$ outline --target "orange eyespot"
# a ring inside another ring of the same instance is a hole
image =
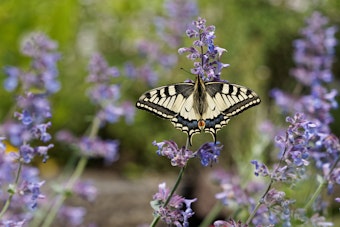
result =
[[[198,127],[201,131],[202,130],[205,128],[205,121],[203,120],[199,120],[198,123]]]

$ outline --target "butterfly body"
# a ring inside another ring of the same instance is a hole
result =
[[[177,128],[188,134],[190,143],[192,145],[192,135],[201,132],[207,132],[212,134],[214,141],[216,141],[216,135],[217,131],[227,124],[232,116],[236,115],[247,109],[260,103],[260,99],[256,93],[247,88],[240,85],[232,84],[225,82],[204,82],[198,75],[194,83],[190,82],[180,83],[153,89],[144,93],[139,99],[136,104],[137,108],[146,110],[162,118],[169,119],[173,124]]]

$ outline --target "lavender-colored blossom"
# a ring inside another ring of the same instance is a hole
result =
[[[82,198],[90,202],[92,202],[96,199],[98,192],[97,188],[94,186],[92,182],[88,181],[78,181],[74,186],[72,191]]]
[[[220,151],[221,151],[223,147],[222,144],[220,147],[219,142],[216,143],[212,142],[211,142],[203,144],[197,151],[196,154],[199,158],[201,160],[201,164],[204,166],[212,165],[212,164],[217,162],[218,160],[218,156],[220,155]]]
[[[0,220],[0,226],[9,227],[24,227],[24,224],[27,223],[25,220],[21,221],[7,220]]]
[[[182,227],[189,227],[188,219],[195,214],[191,208],[191,204],[197,200],[196,198],[190,200],[186,199],[181,196],[174,194],[170,199],[166,206],[165,203],[170,195],[170,190],[167,188],[165,183],[161,183],[163,184],[159,184],[159,190],[153,197],[153,201],[150,201],[156,215],[159,215],[162,220],[167,224]]]
[[[265,177],[269,175],[269,171],[266,165],[257,161],[258,160],[252,160],[251,163],[252,164],[255,166],[255,170],[254,174],[257,176]]]
[[[165,140],[165,141],[156,143],[158,142],[154,141],[153,145],[158,147],[157,154],[161,156],[164,156],[170,159],[172,166],[177,166],[182,167],[186,166],[187,162],[191,159],[195,157],[199,158],[203,166],[207,166],[217,162],[218,161],[218,157],[223,146],[220,146],[219,143],[215,143],[211,142],[203,144],[196,152],[194,152],[184,147],[180,148],[178,146],[174,141]]]
[[[97,53],[96,53],[92,55],[89,65],[88,70],[89,70],[89,74],[87,78],[88,82],[94,83],[98,83],[102,84],[109,83],[111,82],[111,78],[118,77],[120,73],[118,69],[115,67],[110,67],[101,54]]]
[[[100,157],[104,158],[105,162],[108,164],[110,164],[118,159],[119,156],[118,151],[119,142],[116,140],[102,140],[98,138],[94,138],[84,137],[78,141],[77,145],[84,156],[85,155],[91,157]]]
[[[61,131],[57,133],[56,138],[58,140],[65,143],[71,144],[78,148],[81,154],[89,157],[104,158],[106,164],[110,164],[115,161],[119,158],[118,150],[119,142],[116,140],[103,140],[99,138],[92,138],[85,136],[78,138],[68,131]]]
[[[241,185],[241,181],[240,177],[232,173],[223,171],[222,170],[218,170],[213,172],[213,180],[217,182],[222,189],[222,191],[216,194],[215,198],[221,201],[222,204],[228,207],[234,207],[232,206],[242,207],[246,207],[250,205],[255,205],[255,201],[250,197],[264,189],[262,184],[258,182],[249,182],[247,186]]]
[[[185,47],[179,48],[178,53],[181,54],[188,53],[186,57],[194,62],[194,68],[190,70],[192,73],[201,77],[206,81],[221,81],[220,77],[222,69],[228,67],[230,64],[225,64],[220,61],[221,56],[226,50],[214,44],[215,34],[215,27],[211,25],[212,26],[206,26],[206,20],[200,17],[195,21],[193,23],[193,27],[187,30],[186,33],[189,38],[196,38],[193,42],[193,46],[189,47]],[[201,53],[204,48],[205,52]]]
[[[82,224],[84,220],[84,218],[86,214],[86,209],[82,207],[75,207],[67,206],[63,206],[59,211],[58,215],[60,220],[62,220],[63,223],[66,224],[73,226],[78,226]]]
[[[240,221],[236,221],[238,222],[234,221],[236,220],[230,219],[226,221],[222,220],[218,220],[213,223],[214,227],[248,227],[248,225],[246,224],[244,224]]]
[[[24,110],[28,112],[32,115],[34,115],[34,119],[36,123],[40,123],[44,121],[52,116],[51,111],[50,104],[48,100],[48,96],[47,96],[43,94],[34,94],[30,92],[28,92],[23,95],[18,97],[17,100],[17,104],[19,108]]]
[[[178,145],[173,141],[167,141],[156,143],[156,141],[153,142],[153,145],[158,147],[157,154],[168,158],[171,160],[171,164],[174,166],[184,167],[190,159],[194,157],[194,156],[193,152],[189,150],[184,147],[178,149]]]
[[[40,182],[36,182],[28,181],[24,180],[18,189],[19,194],[25,196],[26,202],[26,204],[29,204],[29,208],[34,209],[37,207],[37,200],[45,198],[45,196],[41,194],[40,187],[46,182],[42,181]]]
[[[120,86],[116,84],[112,84],[112,79],[119,76],[119,70],[115,67],[110,67],[106,61],[99,53],[93,55],[90,61],[89,66],[89,75],[87,79],[92,85],[88,92],[89,97],[94,104],[99,105],[100,109],[97,113],[97,117],[101,120],[102,124],[105,122],[114,123],[118,121],[120,117],[127,116],[127,122],[131,122],[133,118],[134,114],[134,109],[129,102],[125,102],[121,105],[119,102],[121,94]]]
[[[310,88],[310,93],[301,97],[293,96],[276,89],[272,91],[272,95],[280,107],[287,112],[303,112],[309,120],[320,121],[323,126],[324,130],[329,132],[329,125],[333,120],[329,110],[337,107],[338,105],[335,99],[338,91],[334,90],[329,91],[324,87],[327,83],[331,83],[333,79],[333,76],[331,72],[333,62],[335,45],[337,44],[335,37],[336,28],[331,26],[327,28],[328,19],[316,11],[307,21],[307,26],[303,29],[301,31],[302,38],[295,41],[294,44],[295,49],[294,56],[294,60],[296,64],[296,68],[291,71],[291,75],[301,84]]]
[[[252,222],[256,226],[265,226],[272,225],[274,226],[281,223],[285,227],[291,226],[291,221],[290,206],[296,201],[286,199],[286,196],[284,192],[274,189],[269,190],[264,199],[261,206]]]
[[[57,92],[60,88],[60,83],[58,80],[58,75],[57,62],[60,58],[60,54],[56,52],[57,44],[53,41],[48,38],[45,34],[41,33],[32,33],[27,37],[23,40],[21,51],[24,55],[31,57],[33,59],[31,63],[31,70],[27,72],[22,71],[16,67],[10,66],[5,68],[5,72],[8,77],[6,78],[4,86],[7,91],[12,91],[21,85],[26,92],[32,89],[37,89],[42,90],[49,94]]]

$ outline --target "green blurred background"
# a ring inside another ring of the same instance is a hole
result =
[[[137,66],[147,63],[148,56],[140,56],[135,44],[140,40],[154,41],[162,45],[154,22],[159,17],[170,18],[165,9],[163,1],[137,0],[132,1],[122,0],[109,1],[83,0],[76,1],[68,0],[49,1],[31,0],[1,0],[0,5],[0,66],[15,65],[27,68],[29,61],[19,53],[20,41],[24,36],[33,31],[43,31],[58,43],[62,58],[59,65],[62,90],[52,97],[53,114],[51,134],[65,128],[80,136],[84,134],[96,109],[85,95],[88,85],[85,81],[89,59],[92,53],[101,52],[110,64],[116,66],[123,71],[126,62],[130,62]],[[293,0],[222,0],[206,1],[197,1],[198,15],[207,19],[207,24],[216,26],[216,39],[215,44],[228,50],[221,60],[232,65],[223,71],[222,78],[251,88],[259,94],[262,99],[262,104],[232,119],[229,124],[218,133],[218,139],[224,146],[221,162],[222,166],[237,164],[241,172],[246,171],[249,175],[249,169],[240,164],[245,163],[249,164],[249,160],[256,158],[265,159],[269,151],[268,140],[258,133],[258,124],[268,119],[283,125],[285,117],[274,107],[268,93],[271,88],[278,87],[288,91],[296,81],[289,76],[289,70],[294,66],[292,60],[292,41],[299,37],[298,31],[304,26],[304,19],[315,10],[319,10],[330,19],[330,25],[340,25],[340,1],[334,0],[325,1]],[[171,167],[168,161],[155,155],[156,148],[151,144],[153,140],[173,139],[181,145],[185,143],[186,135],[172,127],[170,122],[162,120],[144,111],[136,110],[135,122],[128,124],[123,120],[100,130],[100,135],[104,138],[114,138],[120,141],[120,159],[112,167],[118,174],[130,176],[146,171],[167,170]],[[183,81],[193,76],[180,69],[190,70],[192,63],[183,56],[179,56],[179,61],[171,70],[153,65],[159,76],[156,86]],[[151,88],[146,82],[136,79],[126,79],[122,84],[122,100],[129,100],[134,103],[143,92]],[[57,142],[55,147],[49,154],[62,165],[70,158],[70,150]],[[14,100],[13,95],[1,88],[0,93],[1,100],[0,119],[4,119]],[[183,34],[181,46],[172,48],[166,47],[164,51],[170,54],[177,54],[177,49],[183,46],[190,46],[192,41]],[[207,140],[211,140],[211,135],[194,135],[194,149]],[[339,110],[333,114],[337,120],[332,126],[335,132],[340,135]],[[337,60],[334,66],[334,76],[339,79],[340,68]],[[89,165],[101,169],[101,160],[93,160]],[[5,77],[1,70],[0,77],[1,85]],[[337,80],[333,86],[339,89],[339,84]],[[340,50],[337,46],[337,55],[339,59]]]

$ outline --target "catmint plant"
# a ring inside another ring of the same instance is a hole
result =
[[[14,119],[6,119],[0,127],[1,141],[1,157],[0,168],[3,176],[0,183],[2,193],[0,199],[4,205],[0,212],[0,225],[9,226],[22,226],[31,220],[40,200],[45,197],[41,192],[40,188],[44,185],[44,181],[40,180],[38,169],[30,165],[38,156],[42,157],[42,161],[46,162],[48,158],[48,151],[55,146],[50,142],[52,137],[48,131],[52,124],[50,120],[52,116],[50,104],[48,98],[60,89],[60,85],[58,78],[57,62],[61,56],[56,50],[58,45],[42,33],[31,33],[23,42],[21,48],[21,53],[31,58],[30,68],[27,70],[23,70],[18,67],[12,66],[5,67],[6,78],[4,82],[4,86],[6,90],[17,95],[15,109],[15,113],[10,113]]]
[[[272,95],[279,106],[287,113],[291,113],[294,117],[287,117],[286,121],[290,124],[284,133],[275,137],[275,143],[280,150],[279,155],[280,159],[278,163],[270,168],[266,165],[255,160],[251,162],[255,167],[255,175],[271,179],[265,192],[254,209],[247,223],[251,222],[256,225],[270,224],[275,225],[292,226],[299,222],[309,226],[333,226],[323,215],[328,207],[328,202],[324,201],[322,193],[325,188],[328,195],[332,194],[334,186],[340,183],[334,178],[339,170],[340,150],[339,139],[332,133],[329,125],[333,120],[330,110],[339,107],[334,97],[338,94],[335,89],[329,90],[328,85],[333,79],[331,68],[333,62],[334,48],[337,42],[334,36],[337,29],[333,26],[327,26],[328,19],[316,11],[306,22],[306,27],[301,30],[302,38],[294,42],[295,51],[293,57],[297,67],[291,71],[291,75],[298,81],[299,85],[309,90],[309,94],[289,94],[278,89],[272,90]],[[288,184],[292,187],[303,184],[308,178],[314,178],[318,180],[319,184],[307,198],[304,207],[296,207],[298,198],[288,199],[284,191],[279,191],[276,186],[277,182]],[[273,191],[280,194],[279,199],[274,203],[268,201]],[[281,215],[274,215],[278,210]]]
[[[129,102],[121,102],[121,89],[119,85],[113,82],[120,74],[118,68],[109,66],[109,65],[100,53],[96,53],[91,56],[88,69],[89,74],[86,80],[91,85],[88,90],[87,94],[92,103],[98,107],[88,131],[88,133],[80,137],[74,136],[71,132],[63,130],[57,133],[57,139],[70,145],[77,150],[79,156],[79,160],[72,175],[67,181],[62,189],[58,188],[61,192],[52,205],[48,214],[43,223],[43,226],[48,226],[54,219],[57,215],[67,221],[67,223],[75,225],[81,223],[86,213],[85,209],[81,207],[76,207],[64,206],[63,203],[67,197],[67,195],[71,192],[88,201],[93,202],[97,195],[97,190],[91,182],[83,182],[79,180],[81,174],[84,170],[87,163],[90,158],[102,158],[107,165],[111,164],[119,158],[118,149],[120,143],[116,140],[103,140],[98,135],[100,128],[107,124],[115,123],[124,116],[127,123],[132,123],[134,116],[134,109]]]
[[[89,130],[89,133],[79,138],[66,131],[60,131],[55,138],[72,145],[78,149],[79,160],[74,171],[64,183],[56,182],[52,186],[56,195],[48,195],[47,201],[40,188],[47,183],[39,179],[39,170],[31,165],[40,156],[43,162],[47,162],[49,157],[48,151],[55,146],[51,142],[52,136],[48,131],[52,124],[52,108],[49,101],[49,97],[59,91],[61,86],[58,80],[57,62],[60,58],[60,54],[56,50],[58,45],[42,33],[32,33],[22,44],[22,53],[32,59],[29,70],[23,70],[18,67],[9,66],[4,69],[7,77],[4,82],[4,86],[7,91],[17,94],[15,110],[12,114],[14,119],[6,119],[0,127],[0,168],[2,172],[0,179],[0,199],[4,205],[0,212],[0,226],[26,226],[30,224],[34,226],[50,226],[57,216],[66,225],[81,225],[87,210],[83,207],[67,206],[62,203],[71,195],[76,195],[90,202],[94,201],[97,195],[97,190],[91,181],[81,181],[80,177],[89,158],[102,158],[106,164],[111,164],[119,158],[118,151],[119,144],[117,140],[103,140],[97,135],[100,128],[109,123],[116,123],[120,118],[125,117],[127,123],[132,123],[134,116],[134,109],[129,102],[121,102],[121,87],[113,82],[119,75],[119,70],[115,67],[111,67],[100,54],[94,54],[90,61],[87,82],[91,84],[87,94],[94,105],[98,107]]]

